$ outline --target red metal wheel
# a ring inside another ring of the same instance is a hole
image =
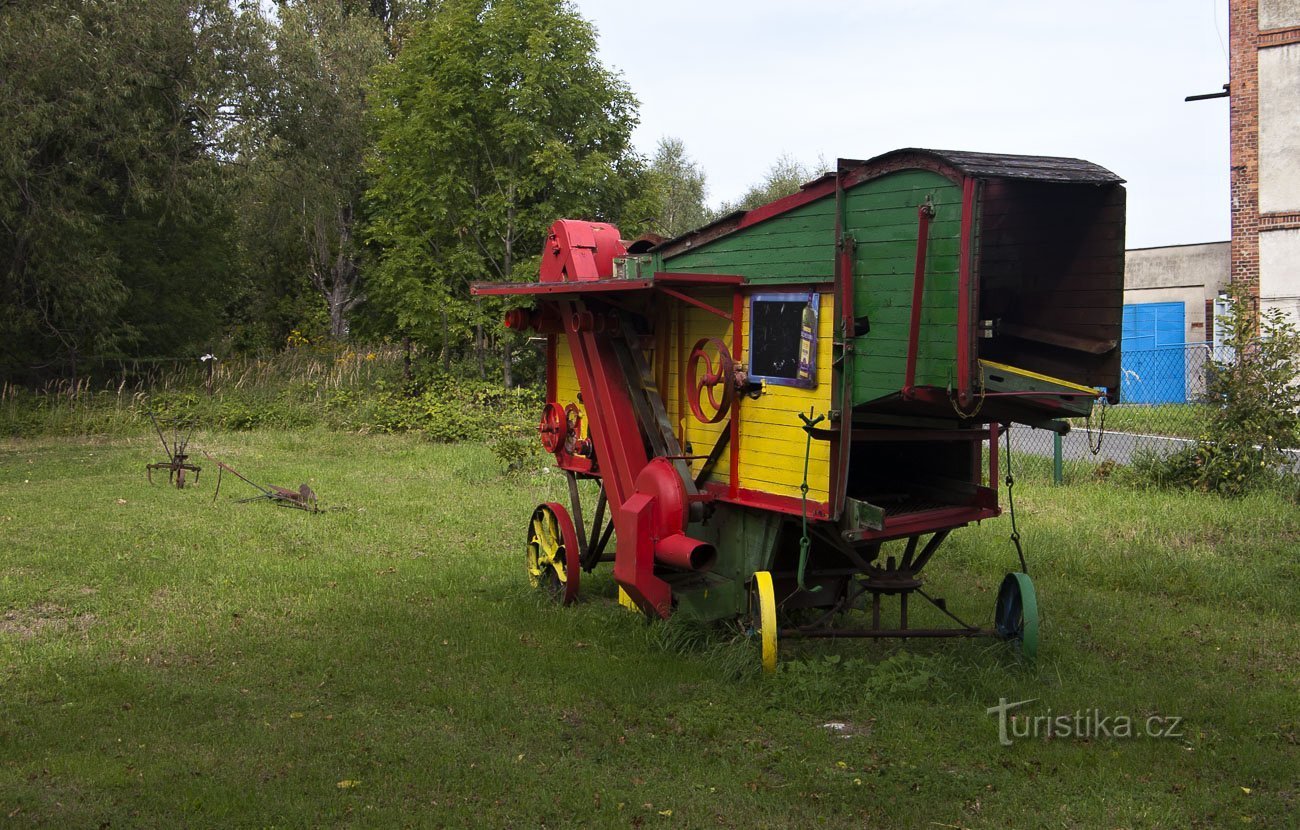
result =
[[[530,583],[533,587],[546,590],[553,599],[567,606],[578,597],[580,578],[580,551],[574,526],[565,508],[557,503],[545,503],[538,506],[530,520],[526,553],[526,562]]]
[[[564,408],[557,403],[552,402],[545,405],[538,428],[543,446],[548,452],[556,453],[564,443],[566,430],[566,417]]]
[[[710,424],[717,423],[725,418],[731,406],[734,393],[734,362],[724,342],[717,338],[703,338],[696,343],[689,356],[687,370],[688,392],[688,402],[692,412],[699,421]],[[712,413],[705,406],[705,397]]]

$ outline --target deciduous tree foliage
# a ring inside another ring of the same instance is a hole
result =
[[[709,220],[709,211],[705,202],[707,190],[706,175],[686,152],[684,141],[672,136],[660,139],[650,166],[652,182],[659,198],[659,209],[650,229],[655,233],[672,238],[702,225]]]
[[[368,147],[366,86],[373,69],[385,59],[384,20],[373,15],[370,3],[343,4],[335,0],[293,0],[280,4],[274,24],[270,25],[254,88],[245,106],[250,115],[241,126],[242,156],[246,169],[242,234],[254,262],[277,261],[317,294],[327,314],[329,334],[341,340],[348,331],[350,314],[363,299],[361,251],[356,235],[366,181],[363,159]],[[260,294],[254,279],[252,295]]]
[[[798,192],[802,185],[816,178],[830,167],[822,158],[813,166],[805,165],[789,154],[783,154],[773,164],[766,173],[762,182],[751,187],[735,202],[724,202],[718,211],[719,215],[738,210],[750,210],[775,200]]]
[[[22,380],[61,370],[74,374],[87,362],[195,348],[212,335],[227,274],[228,212],[221,194],[221,169],[216,157],[222,138],[222,109],[236,80],[239,49],[234,12],[221,0],[144,0],[134,3],[57,0],[0,6],[0,310],[0,376]]]
[[[472,330],[482,356],[484,313],[468,296],[469,281],[535,279],[537,259],[549,223],[566,216],[619,222],[625,233],[636,232],[654,207],[646,187],[643,164],[629,143],[637,103],[624,82],[597,61],[595,31],[563,0],[445,0],[435,13],[406,37],[397,59],[379,73],[374,95],[377,144],[369,167],[375,180],[369,194],[369,235],[383,255],[373,272],[368,295],[389,312],[402,332],[448,350]],[[504,342],[505,369],[509,378],[510,342]]]

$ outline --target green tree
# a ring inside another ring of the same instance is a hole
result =
[[[610,221],[625,220],[624,232],[635,233],[652,210],[641,160],[630,146],[637,102],[621,79],[597,61],[595,31],[564,0],[444,0],[433,14],[409,32],[395,61],[380,71],[375,90],[376,149],[370,163],[374,182],[369,194],[369,236],[383,254],[371,277],[369,295],[389,313],[402,333],[442,347],[445,355],[472,330],[481,373],[487,340],[482,326],[496,305],[470,302],[467,283],[476,280],[520,280],[534,278],[546,229],[556,218],[571,216]],[[506,332],[501,343],[504,373],[509,384],[513,336]]]
[[[220,160],[226,112],[242,59],[235,12],[223,0],[148,0],[127,4],[93,0],[6,5],[0,13],[0,326],[0,375],[35,379],[59,370],[74,375],[88,363],[197,348],[214,334],[225,284],[228,219]]]
[[[798,192],[804,184],[816,178],[829,168],[824,159],[819,158],[815,166],[806,166],[789,154],[782,154],[767,171],[762,182],[750,187],[736,202],[724,202],[718,211],[718,216],[738,210],[750,210],[775,200]]]
[[[649,168],[652,185],[661,203],[649,230],[671,239],[708,222],[709,211],[705,202],[707,190],[706,175],[687,153],[683,141],[675,137],[663,137],[659,142]]]
[[[280,287],[281,296],[295,297],[308,287],[322,303],[329,334],[337,340],[347,336],[350,315],[362,300],[362,250],[356,235],[366,180],[363,160],[369,144],[366,86],[374,68],[385,59],[384,20],[373,15],[370,3],[341,3],[336,0],[289,0],[280,4],[273,23],[267,24],[266,47],[241,132],[241,156],[245,169],[241,233],[255,277],[246,285],[250,296],[260,298],[268,284]],[[273,262],[279,274],[268,273],[257,266]],[[301,313],[302,305],[291,301],[285,311]]]

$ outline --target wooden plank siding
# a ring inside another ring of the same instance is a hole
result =
[[[755,286],[767,283],[828,282],[833,281],[835,249],[834,228],[835,198],[824,198],[769,220],[738,231],[664,260],[665,270],[686,273],[725,273],[743,275]]]
[[[980,318],[998,320],[1000,325],[1031,327],[1099,344],[1119,343],[1121,333],[1125,206],[1124,188],[996,180],[984,184],[980,217]],[[981,353],[989,359],[1087,386],[1115,387],[1118,383],[1119,349],[1098,355],[1067,351],[1012,337],[997,336],[981,345]]]
[[[821,415],[830,410],[833,349],[834,300],[831,292],[820,293],[816,367],[818,386],[811,390],[768,384],[758,399],[744,398],[739,405],[740,444],[739,487],[772,495],[799,498],[806,441],[798,415],[812,407]],[[669,417],[690,454],[707,455],[728,423],[712,425],[699,422],[679,393],[679,378],[685,371],[690,349],[701,337],[717,337],[733,348],[731,323],[700,309],[688,306],[680,312],[685,324],[682,353],[678,353],[678,309],[665,310],[669,347],[657,374],[667,378],[665,399]],[[830,456],[828,443],[814,440],[809,458],[809,500],[822,503],[829,498]],[[735,358],[738,365],[747,367],[750,317],[749,296],[744,297],[742,324],[745,345]],[[730,484],[730,446],[713,469],[710,481]],[[729,306],[729,295],[697,292],[694,296],[721,308]],[[699,473],[704,460],[690,461],[691,473]]]
[[[946,387],[955,375],[958,270],[960,250],[961,188],[945,177],[929,171],[905,170],[865,182],[845,193],[846,229],[857,241],[854,263],[854,314],[868,319],[871,331],[856,339],[856,353],[853,360],[852,399],[855,405],[896,393],[904,385],[918,235],[918,209],[928,198],[936,210],[930,224],[926,254],[926,269],[918,347],[916,383]]]

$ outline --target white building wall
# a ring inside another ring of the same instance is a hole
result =
[[[1127,250],[1125,256],[1125,304],[1161,302],[1183,302],[1185,309],[1185,343],[1195,343],[1211,340],[1213,336],[1213,320],[1206,320],[1206,300],[1213,301],[1228,283],[1230,271],[1230,244],[1226,242],[1210,243]]]
[[[1258,0],[1259,29],[1264,30],[1300,26],[1300,0]]]
[[[1282,309],[1294,323],[1300,324],[1300,229],[1272,230],[1260,234],[1260,301],[1262,309],[1277,308]]]
[[[1259,210],[1264,213],[1300,210],[1300,43],[1259,50]]]

